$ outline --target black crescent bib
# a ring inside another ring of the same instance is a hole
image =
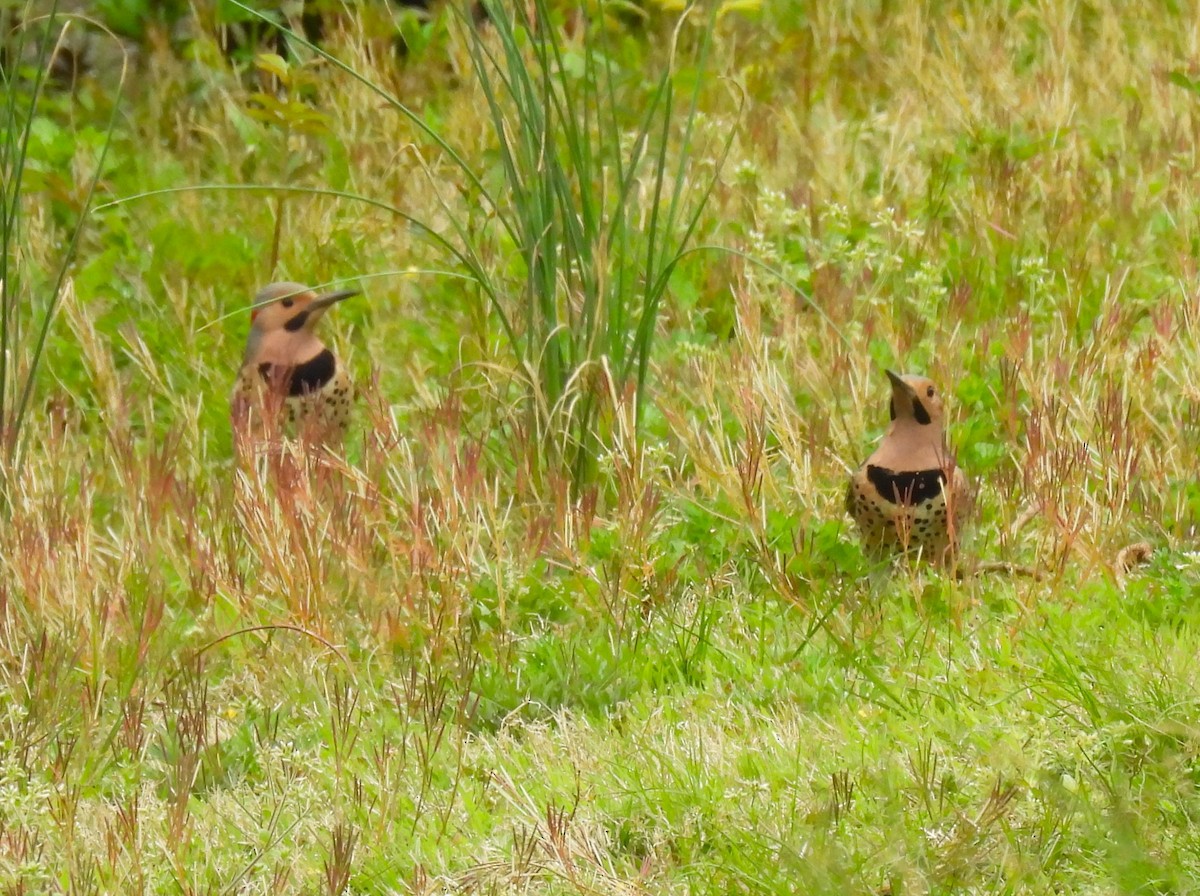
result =
[[[945,473],[940,469],[906,472],[899,472],[873,465],[867,465],[867,477],[881,497],[899,505],[918,506],[941,495],[946,478]]]
[[[269,363],[260,364],[258,369],[261,375],[268,383],[286,385],[287,396],[293,397],[316,393],[333,378],[336,372],[336,360],[332,350],[325,349],[311,359],[293,367],[280,369]]]

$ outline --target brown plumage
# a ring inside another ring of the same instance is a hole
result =
[[[352,289],[319,295],[300,283],[282,282],[268,285],[256,295],[249,338],[232,394],[232,416],[236,436],[275,443],[281,436],[293,436],[314,444],[340,441],[349,422],[354,390],[345,370],[333,352],[314,334],[314,327],[330,306],[358,293]]]
[[[891,408],[892,421],[879,446],[851,478],[846,498],[846,509],[858,525],[864,546],[873,554],[914,550],[937,563],[951,562],[957,555],[958,539],[968,500],[968,482],[945,443],[942,401],[932,381],[920,376],[902,376],[886,371],[892,385]]]

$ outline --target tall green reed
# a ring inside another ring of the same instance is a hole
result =
[[[616,403],[633,401],[633,420],[640,422],[647,395],[651,354],[671,273],[688,248],[729,148],[729,134],[717,153],[717,165],[700,170],[691,166],[697,140],[698,102],[709,49],[712,20],[697,30],[700,40],[687,61],[689,88],[677,87],[689,7],[672,33],[669,53],[657,72],[652,52],[640,53],[637,70],[619,63],[604,1],[588,7],[592,15],[577,39],[570,39],[547,0],[528,3],[485,3],[492,27],[471,30],[470,57],[484,99],[503,174],[502,185],[484,190],[513,252],[519,256],[521,277],[513,292],[490,265],[479,271],[516,360],[526,394],[522,405],[533,452],[568,474],[576,490],[592,482],[607,441],[603,419]]]

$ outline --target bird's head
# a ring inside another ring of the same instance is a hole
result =
[[[893,421],[913,421],[919,425],[926,426],[935,425],[940,429],[943,418],[943,404],[939,393],[932,381],[925,377],[916,375],[899,375],[889,370],[886,372],[891,382],[892,392],[890,403],[890,416]]]
[[[319,319],[329,307],[347,298],[358,294],[358,290],[341,290],[320,295],[302,284],[291,282],[276,282],[265,287],[257,294],[252,312],[252,328],[263,334],[279,331],[288,332],[312,331]]]
[[[276,282],[265,287],[257,294],[252,312],[252,322],[243,359],[243,365],[268,363],[288,366],[305,362],[324,350],[323,343],[313,334],[313,328],[329,307],[349,297],[357,294],[357,290],[342,290],[319,295],[302,284],[291,282]]]

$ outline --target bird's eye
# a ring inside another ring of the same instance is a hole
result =
[[[934,397],[935,393],[935,390],[933,386],[929,386],[927,390],[927,396],[930,398]]]
[[[293,306],[294,302],[293,298],[285,298],[280,301],[284,308],[289,308]]]

